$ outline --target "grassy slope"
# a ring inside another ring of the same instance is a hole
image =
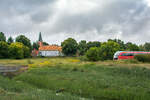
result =
[[[31,69],[28,71],[14,78],[13,80],[5,79],[1,77],[0,78],[1,83],[0,84],[0,90],[2,91],[6,91],[6,93],[0,92],[0,94],[2,94],[1,98],[8,98],[17,96],[16,97],[16,98],[12,100],[17,100],[15,99],[18,98],[22,100],[49,100],[49,98],[55,98],[51,100],[63,100],[64,96],[66,98],[64,100],[78,100],[79,98],[77,97],[83,97],[92,99],[93,98],[97,100],[148,100],[150,97],[150,70],[140,66],[144,66],[146,67],[150,64],[141,64],[143,63],[137,64],[126,64],[123,62],[111,62],[113,61],[105,62],[98,62],[94,63],[88,62],[79,62],[78,60],[69,58],[64,59],[60,58],[54,58],[50,59],[46,58],[45,59],[41,59],[21,60],[13,60],[9,61],[9,64],[18,64],[15,62],[19,62],[19,64],[27,64],[32,62],[32,63],[37,65],[42,62],[46,61],[53,62],[52,66],[46,67],[43,66],[39,68]],[[55,91],[56,91],[63,88],[64,90],[64,95],[59,97],[55,95]],[[0,60],[0,63],[6,64],[6,60]],[[22,97],[24,96],[25,98]]]

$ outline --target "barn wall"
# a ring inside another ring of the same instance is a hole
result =
[[[47,57],[52,56],[61,56],[61,53],[58,51],[38,51],[40,52],[40,56],[45,56]]]

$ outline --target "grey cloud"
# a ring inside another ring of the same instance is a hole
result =
[[[87,12],[83,13],[73,13],[67,12],[68,10],[67,9],[74,11],[70,8],[61,8],[65,10],[61,10],[63,11],[57,9],[56,4],[58,2],[63,1],[65,0],[1,0],[0,5],[0,31],[3,31],[7,33],[11,33],[18,32],[18,33],[35,32],[43,31],[44,33],[43,32],[44,37],[46,37],[47,42],[50,40],[54,40],[58,41],[50,36],[57,37],[61,34],[61,36],[65,36],[68,34],[77,33],[78,36],[73,36],[79,39],[80,40],[83,38],[88,40],[90,36],[90,35],[94,38],[92,35],[96,34],[95,40],[96,39],[101,39],[102,37],[106,39],[103,40],[105,40],[112,37],[113,38],[119,34],[121,35],[120,38],[126,41],[130,40],[133,42],[142,43],[148,41],[149,34],[150,18],[150,7],[149,7],[144,3],[142,2],[145,0],[107,0],[103,1],[104,6],[100,3],[103,2],[99,0],[95,0],[91,1],[94,2],[99,5],[97,6],[93,9]],[[127,37],[135,37],[134,39],[130,39]],[[141,38],[143,39],[139,42],[136,42]],[[65,39],[65,37],[63,37],[59,39]],[[33,37],[30,34],[29,36]]]

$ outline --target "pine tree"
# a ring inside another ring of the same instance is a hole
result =
[[[14,42],[14,41],[12,37],[9,37],[7,41],[9,45],[10,44]]]
[[[6,39],[6,38],[3,32],[0,32],[0,41],[4,41],[5,43]]]
[[[42,42],[43,41],[42,38],[41,31],[39,34],[39,41]]]

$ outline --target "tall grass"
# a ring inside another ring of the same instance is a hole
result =
[[[103,66],[92,64],[87,64],[80,66],[76,66],[76,70],[75,71],[73,65],[67,65],[71,67],[73,69],[69,68],[67,69],[63,66],[67,66],[65,65],[60,65],[63,67],[55,68],[56,67],[49,68],[51,67],[40,68],[34,69],[19,76],[15,78],[16,81],[19,80],[37,87],[38,88],[43,89],[47,89],[51,90],[56,91],[64,87],[64,91],[73,95],[76,95],[87,98],[93,98],[96,100],[148,100],[150,97],[149,91],[150,87],[149,82],[150,84],[150,71],[149,69],[136,67],[130,68],[111,66]]]

